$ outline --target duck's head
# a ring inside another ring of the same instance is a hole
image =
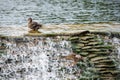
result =
[[[31,23],[32,22],[32,18],[28,18],[28,23]]]

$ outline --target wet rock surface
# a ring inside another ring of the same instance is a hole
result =
[[[59,25],[44,25],[43,23],[43,27],[40,29],[39,30],[40,33],[30,33],[28,32],[29,30],[27,26],[0,26],[0,36],[4,36],[15,37],[20,37],[25,35],[30,36],[52,36],[61,35],[61,36],[68,35],[66,36],[70,35],[74,35],[72,34],[76,35],[76,33],[78,33],[89,30],[92,34],[93,33],[97,35],[98,34],[105,35],[113,37],[115,36],[119,37],[120,35],[119,36],[120,32],[120,23],[115,24],[117,23],[95,23],[93,24],[78,24],[74,25],[76,24],[70,25],[61,25],[63,24]]]
[[[118,77],[118,76],[120,72],[120,70],[118,69],[116,64],[114,60],[113,59],[112,57],[111,59],[111,54],[113,54],[115,58],[116,54],[115,56],[116,53],[114,52],[115,48],[113,44],[112,45],[112,40],[111,43],[109,40],[111,40],[111,39],[107,39],[108,42],[106,44],[106,39],[99,35],[95,35],[90,33],[88,33],[83,36],[74,36],[70,38],[72,45],[73,51],[77,53],[78,54],[82,55],[85,60],[84,68],[85,67],[82,75],[80,79],[81,80],[86,80],[88,77],[89,75],[89,79],[87,80],[93,79],[108,80],[108,79],[115,80],[119,80]],[[83,63],[81,62],[77,64],[79,65],[80,67]],[[95,75],[98,76],[96,79]],[[117,53],[118,55],[120,54],[118,53]],[[117,60],[116,62],[118,62]],[[119,45],[119,42],[118,43]],[[86,65],[88,66],[85,66]],[[94,75],[91,75],[92,74]]]

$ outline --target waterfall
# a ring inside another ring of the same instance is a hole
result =
[[[108,44],[109,44],[109,43],[113,45],[113,48],[114,46],[111,56],[110,54],[111,59],[115,62],[118,67],[119,70],[120,68],[120,39],[116,37],[111,38],[107,37],[105,39],[105,43]]]
[[[111,41],[112,43],[115,47],[115,51],[114,51],[116,54],[115,53],[116,57],[114,58],[116,62],[117,65],[118,63],[118,67],[120,70],[120,39],[115,37],[114,38],[113,37]]]
[[[69,65],[71,61],[72,60],[61,59],[60,56],[65,56],[70,54],[73,53],[71,47],[71,43],[68,41],[57,38],[53,38],[35,37],[26,37],[22,39],[11,39],[3,40],[2,43],[3,41],[6,45],[6,47],[5,52],[7,53],[1,55],[0,58],[0,79],[3,80],[77,80],[78,77],[80,77],[80,74],[74,74],[80,72],[80,69],[76,66],[71,66]]]

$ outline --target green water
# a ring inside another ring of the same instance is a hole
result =
[[[28,17],[32,17],[35,20],[44,24],[73,24],[86,23],[103,22],[120,22],[120,14],[119,16],[120,10],[120,0],[68,0],[70,1],[66,0],[0,0],[0,25],[23,25],[25,24]]]

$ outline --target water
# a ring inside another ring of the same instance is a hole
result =
[[[53,39],[52,38],[34,37],[26,37],[22,39],[14,39],[2,40],[6,45],[7,50],[6,48],[5,52],[7,53],[1,55],[0,58],[0,80],[77,80],[80,76],[80,68],[75,65],[74,66],[70,66],[70,65],[72,61],[60,58],[60,56],[66,56],[72,53],[73,53],[71,48],[71,44],[69,41],[63,40],[57,38]]]
[[[64,58],[61,58],[61,56],[67,56],[73,53],[71,46],[71,42],[62,39],[58,36],[53,38],[45,37],[33,37],[17,38],[13,39],[11,38],[4,40],[1,39],[1,43],[5,43],[6,49],[4,50],[4,54],[2,53],[0,57],[0,79],[3,80],[78,80],[82,78],[87,78],[94,79],[95,76],[99,76],[93,73],[96,73],[94,72],[90,72],[91,69],[94,68],[94,65],[88,62],[90,61],[86,59],[83,61],[79,61],[78,64],[74,65],[70,65],[75,61],[71,60],[68,60]],[[113,61],[115,62],[116,68],[118,68],[119,71],[120,69],[120,39],[115,37],[110,39],[106,37],[105,44],[111,44],[114,46],[113,51],[110,56]],[[99,80],[99,78],[97,79]]]
[[[120,71],[120,39],[115,37],[111,40],[111,41],[115,48],[115,54],[116,56],[112,58],[115,60],[115,61]]]
[[[120,39],[118,38],[115,37],[111,38],[104,41],[108,44],[111,43],[112,44],[114,48],[113,47],[113,52],[110,56],[112,60],[116,63],[117,68],[120,70]]]
[[[26,25],[26,20],[27,22],[28,17],[32,17],[35,20],[41,23],[46,24],[71,24],[86,23],[103,22],[120,22],[120,4],[120,0],[68,0],[70,1],[66,0],[0,0],[0,26],[11,25],[18,25],[23,26],[21,25]]]

